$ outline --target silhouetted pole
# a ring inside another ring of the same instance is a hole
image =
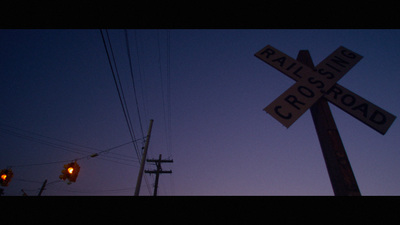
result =
[[[161,167],[161,163],[159,162],[157,164],[156,162],[157,169],[155,183],[154,191],[153,196],[157,196],[158,183],[160,171],[162,170]],[[159,157],[159,161],[162,161],[161,160],[162,155],[160,153]]]
[[[139,173],[137,180],[135,191],[135,194],[133,195],[137,196],[139,195],[140,189],[143,173],[147,153],[150,139],[153,122],[155,120],[151,119],[150,122],[149,129],[146,138],[145,146],[144,147],[144,151],[142,155],[141,163]]]
[[[161,165],[161,163],[171,163],[174,161],[172,160],[162,160],[162,156],[160,153],[158,160],[154,159],[150,159],[146,161],[149,162],[155,162],[156,164],[157,170],[149,171],[147,170],[144,172],[149,173],[156,173],[155,185],[154,190],[153,196],[157,196],[158,185],[159,175],[161,173],[172,173],[172,171],[171,170],[167,171],[163,171]]]
[[[328,104],[327,100],[324,98],[320,98],[310,109],[321,147],[332,186],[335,196],[361,196],[358,186],[345,150]],[[308,50],[301,50],[298,55],[297,60],[314,69],[314,65]]]
[[[42,196],[41,195],[46,185],[47,181],[47,179],[46,179],[43,184],[39,192],[38,196]]]

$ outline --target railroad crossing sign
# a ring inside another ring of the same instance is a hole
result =
[[[269,105],[264,110],[288,128],[292,124],[308,109],[310,109],[327,168],[328,172],[335,195],[361,196],[361,194],[354,175],[327,101],[331,102],[380,133],[384,135],[396,117],[336,83],[342,77],[363,57],[354,52],[341,46],[319,64],[315,68],[308,50],[299,51],[297,61],[269,45],[264,48],[254,55],[298,82],[295,84]]]
[[[277,69],[297,82],[263,110],[271,115],[286,127],[289,127],[322,96],[329,101],[359,120],[384,135],[394,121],[396,117],[392,114],[384,110],[340,85],[336,83],[347,72],[363,57],[352,51],[341,46],[313,69],[294,59],[283,53],[271,46],[269,44],[255,54],[255,56]]]

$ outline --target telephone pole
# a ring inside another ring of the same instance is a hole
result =
[[[42,193],[45,188],[47,181],[47,179],[46,179],[43,184],[38,194],[38,196],[41,196]]]
[[[172,160],[168,160],[164,159],[163,161],[162,156],[160,153],[158,161],[157,159],[148,159],[147,162],[155,162],[156,164],[157,170],[151,170],[153,171],[145,170],[145,173],[155,173],[156,175],[155,181],[154,192],[153,196],[157,196],[158,182],[159,178],[159,174],[162,173],[172,173],[172,171],[171,170],[165,171],[163,171],[161,167],[161,163],[171,163],[174,161]]]
[[[151,119],[150,122],[149,129],[147,135],[145,144],[144,149],[144,153],[143,151],[140,167],[139,174],[137,180],[135,191],[135,192],[134,196],[138,196],[139,194],[141,184],[143,173],[145,161],[148,149],[151,133],[153,122],[155,120]]]

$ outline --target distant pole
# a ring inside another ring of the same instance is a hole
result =
[[[47,181],[47,179],[46,179],[43,184],[39,192],[38,196],[42,196],[41,195],[46,185]]]
[[[21,188],[22,194],[23,192],[22,196],[28,196],[24,190],[22,189]]]
[[[162,170],[161,167],[161,163],[160,163],[162,155],[160,153],[159,157],[159,161],[157,164],[156,162],[157,170],[155,182],[155,184],[153,196],[157,196],[158,183],[160,171]]]
[[[137,180],[135,191],[135,192],[134,196],[138,196],[140,191],[140,189],[143,173],[147,153],[150,139],[153,122],[155,120],[151,119],[150,122],[149,129],[146,138],[146,140],[144,148],[144,153],[143,151],[140,167],[139,174]]]
[[[335,196],[361,196],[360,192],[348,158],[333,117],[326,99],[321,97],[310,109],[321,147],[332,186]],[[311,68],[315,68],[308,50],[301,50],[298,55],[297,60],[310,67]]]
[[[171,163],[174,161],[172,160],[166,159],[168,160],[162,160],[162,154],[160,154],[158,160],[154,159],[148,159],[147,162],[155,162],[156,164],[157,169],[152,171],[150,171],[146,170],[145,173],[156,173],[155,185],[154,190],[153,196],[157,196],[158,185],[159,175],[161,173],[172,173],[172,171],[171,170],[167,171],[163,171],[161,165],[161,163]]]

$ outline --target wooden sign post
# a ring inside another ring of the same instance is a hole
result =
[[[344,147],[326,99],[320,98],[310,109],[324,158],[332,186],[335,196],[362,196],[359,189]],[[314,66],[311,57],[308,51],[299,51],[297,60],[314,69]]]

